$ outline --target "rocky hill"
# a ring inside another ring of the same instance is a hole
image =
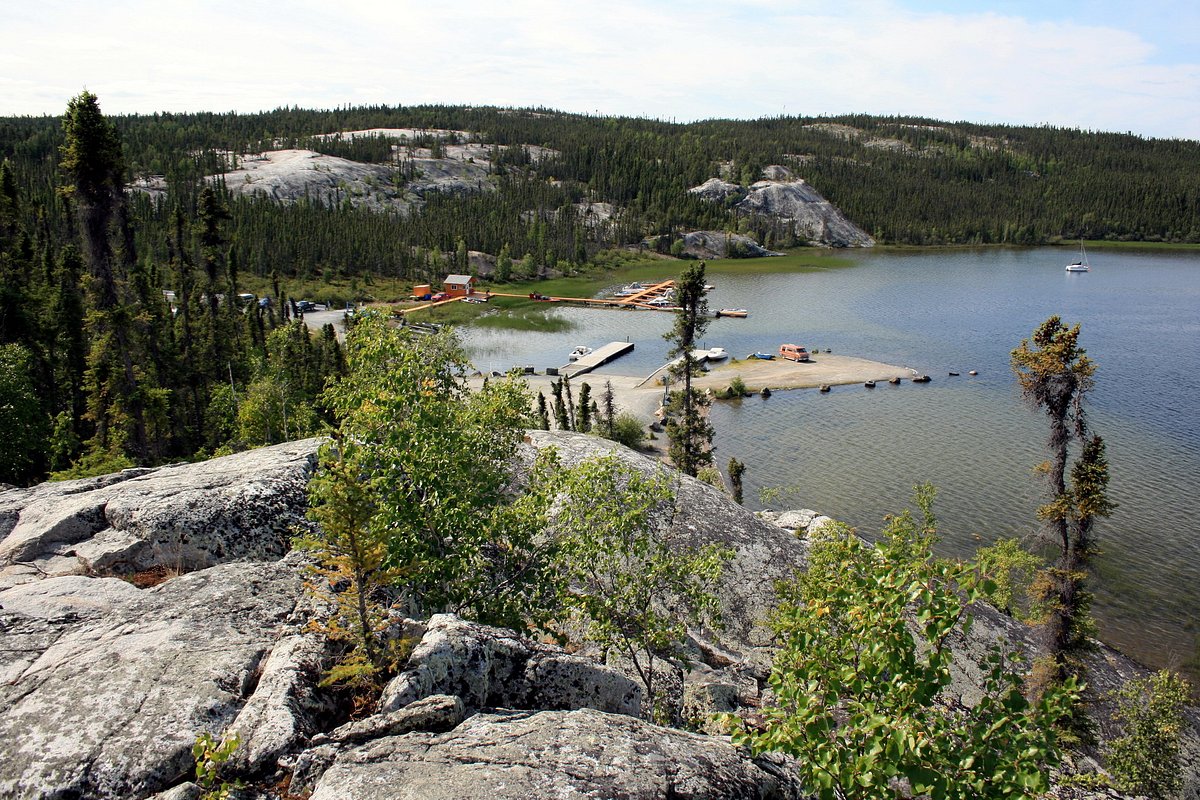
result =
[[[851,222],[836,208],[803,179],[798,178],[786,167],[772,164],[763,170],[764,179],[756,182],[747,187],[717,178],[712,178],[688,191],[710,201],[734,205],[741,212],[770,218],[787,224],[796,236],[815,244],[834,247],[872,247],[875,243],[872,237]]]
[[[398,631],[421,640],[405,669],[387,687],[375,712],[349,721],[344,699],[317,685],[332,649],[306,622],[323,612],[304,592],[305,559],[286,550],[286,532],[303,523],[304,486],[319,442],[306,440],[194,464],[126,472],[102,478],[0,492],[0,632],[0,796],[16,798],[195,798],[191,749],[198,733],[236,734],[240,743],[231,762],[250,787],[238,796],[335,798],[677,797],[684,798],[799,798],[807,796],[781,757],[753,758],[721,736],[660,727],[639,718],[642,685],[616,665],[447,615],[394,622]],[[764,614],[773,603],[772,583],[806,563],[805,532],[828,521],[808,510],[756,517],[704,483],[680,475],[678,513],[663,532],[692,545],[721,541],[736,552],[719,591],[727,622],[724,632],[692,632],[693,665],[671,683],[687,717],[702,731],[712,712],[754,708],[762,702],[772,645]],[[956,695],[969,704],[978,681],[977,655],[993,640],[1028,646],[1025,629],[1000,613],[981,607],[969,639],[960,639]],[[578,434],[531,432],[520,463],[531,464],[537,448],[554,445],[567,463],[612,451],[638,470],[655,470],[655,462],[604,440]],[[1094,681],[1105,687],[1142,670],[1119,653],[1100,647],[1088,665]],[[1189,798],[1196,797],[1200,718],[1192,711],[1188,729]]]

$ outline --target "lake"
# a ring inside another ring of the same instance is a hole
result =
[[[1045,458],[1045,419],[1023,403],[1009,365],[1009,352],[1051,314],[1082,325],[1081,344],[1099,367],[1087,407],[1092,429],[1106,439],[1117,511],[1097,526],[1100,549],[1095,609],[1103,639],[1154,665],[1179,665],[1197,652],[1196,610],[1200,607],[1200,289],[1200,252],[1098,250],[1090,254],[1092,273],[1070,274],[1063,269],[1074,254],[1063,248],[840,252],[819,259],[822,267],[754,274],[765,262],[728,261],[709,264],[710,308],[746,307],[750,318],[713,320],[703,341],[738,356],[787,342],[914,368],[933,377],[930,384],[789,391],[713,407],[718,466],[735,456],[749,465],[745,478],[747,506],[762,509],[759,493],[764,487],[784,493],[770,507],[811,507],[875,535],[885,515],[908,506],[914,483],[930,481],[938,488],[937,512],[944,553],[965,556],[1000,537],[1033,535],[1042,485],[1031,469]],[[616,339],[634,341],[636,351],[595,374],[594,387],[605,374],[647,375],[665,361],[670,314],[561,307],[552,312],[573,322],[571,331],[549,334],[470,328],[461,332],[479,368],[503,370],[515,365],[560,366],[576,343],[594,346]],[[668,261],[663,278],[682,268]]]

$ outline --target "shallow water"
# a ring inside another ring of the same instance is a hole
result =
[[[828,395],[805,389],[714,407],[718,464],[734,456],[747,463],[746,504],[760,508],[759,489],[786,487],[788,496],[774,507],[812,507],[874,534],[883,516],[908,504],[913,483],[931,480],[939,489],[937,509],[945,552],[966,555],[1000,537],[1033,535],[1041,487],[1031,468],[1043,459],[1044,420],[1022,402],[1009,366],[1009,352],[1051,313],[1083,326],[1081,342],[1099,367],[1088,407],[1092,428],[1106,439],[1112,474],[1111,493],[1120,506],[1098,529],[1101,546],[1095,610],[1103,638],[1154,664],[1176,664],[1196,652],[1195,614],[1200,605],[1200,348],[1200,254],[1100,250],[1091,254],[1092,273],[1066,274],[1066,250],[1037,248],[853,253],[830,257],[828,270],[754,275],[754,261],[710,266],[710,308],[747,307],[750,318],[714,320],[704,341],[739,355],[791,342],[918,369],[934,377],[930,385],[837,386]],[[574,345],[629,339],[636,351],[605,369],[616,374],[648,375],[665,359],[670,314],[563,308],[553,311],[577,323],[569,333],[533,334],[472,329],[462,332],[480,369],[506,369],[515,364],[560,366]]]

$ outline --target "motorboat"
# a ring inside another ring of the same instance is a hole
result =
[[[578,345],[569,355],[569,360],[573,362],[593,352],[592,348],[582,345]]]
[[[1090,266],[1088,262],[1082,239],[1080,242],[1080,255],[1075,261],[1065,267],[1067,272],[1090,272]]]
[[[721,309],[716,312],[716,317],[727,317],[744,318],[748,316],[748,312],[747,309],[741,308],[724,308],[726,309]]]
[[[730,354],[722,347],[714,347],[709,349],[707,353],[708,360],[713,361],[718,361],[726,359]]]

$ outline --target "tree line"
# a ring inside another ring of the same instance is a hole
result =
[[[194,205],[173,207],[157,254],[139,248],[139,226],[126,195],[124,151],[117,129],[103,116],[95,96],[86,92],[71,100],[65,117],[51,204],[39,204],[18,182],[8,162],[0,165],[0,395],[15,399],[0,407],[1,426],[11,436],[0,462],[0,482],[29,483],[54,472],[60,477],[77,477],[293,439],[317,431],[323,412],[315,400],[327,377],[345,369],[340,346],[331,326],[313,336],[293,314],[276,286],[275,302],[262,304],[241,290],[241,262],[229,239],[230,210],[221,194],[208,186],[197,191]]]

